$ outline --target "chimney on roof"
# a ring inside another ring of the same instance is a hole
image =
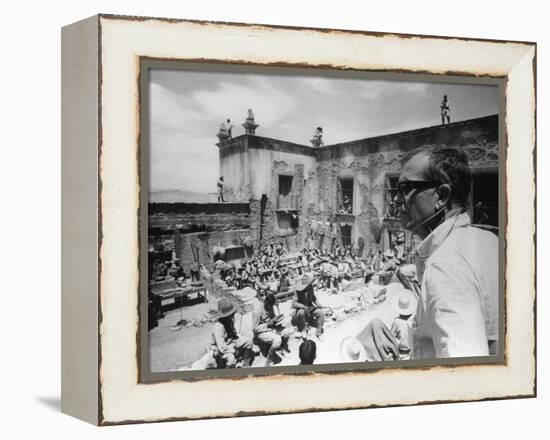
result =
[[[255,135],[255,130],[259,125],[255,123],[254,115],[252,109],[248,109],[247,117],[245,123],[244,122],[243,126],[245,129],[245,134],[250,135]]]

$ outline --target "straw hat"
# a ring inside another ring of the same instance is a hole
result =
[[[217,314],[218,318],[223,318],[231,315],[235,313],[236,309],[234,305],[230,301],[223,299],[218,302],[218,312]]]
[[[408,278],[412,279],[416,277],[416,265],[412,264],[408,264],[400,267],[399,270],[402,274]]]
[[[342,341],[340,345],[340,357],[343,362],[365,362],[367,355],[365,348],[361,342],[357,338],[350,336],[346,336]]]
[[[411,291],[407,289],[403,289],[402,291],[395,294],[392,298],[391,304],[394,311],[400,315],[409,315],[413,314],[416,310],[417,306],[417,300],[415,294]]]

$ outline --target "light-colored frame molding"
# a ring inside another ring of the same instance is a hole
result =
[[[62,116],[63,206],[62,411],[100,425],[276,413],[281,413],[535,396],[536,390],[535,279],[535,111],[536,45],[529,43],[371,33],[363,32],[112,16],[102,15],[68,26],[62,32],[63,111]],[[138,359],[139,259],[139,74],[140,58],[231,63],[367,70],[371,71],[499,77],[506,78],[505,124],[507,221],[506,230],[506,364],[377,370],[333,374],[281,375],[140,384]]]

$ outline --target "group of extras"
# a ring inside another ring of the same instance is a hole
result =
[[[255,289],[257,301],[252,314],[253,337],[247,337],[239,334],[235,321],[238,309],[230,299],[221,299],[218,303],[218,319],[213,328],[210,348],[206,356],[193,367],[198,368],[230,368],[251,366],[258,352],[265,356],[265,366],[271,366],[290,356],[289,340],[291,336],[301,340],[298,351],[301,365],[314,364],[317,352],[317,343],[324,338],[324,325],[329,307],[322,307],[314,291],[324,289],[334,294],[339,294],[343,283],[352,279],[362,278],[366,284],[371,284],[375,278],[379,282],[386,283],[397,274],[398,267],[406,262],[404,256],[397,250],[382,252],[372,252],[364,257],[359,257],[355,248],[335,246],[333,252],[303,249],[295,262],[289,264],[286,248],[281,244],[271,244],[260,251],[259,255],[244,262],[238,269],[229,264],[216,266],[214,277],[223,279],[229,288],[240,289],[247,287]],[[367,353],[355,338],[344,338],[341,349],[342,361],[352,361],[367,360]],[[286,316],[279,310],[279,298],[284,298],[293,292],[290,325]],[[405,319],[409,319],[413,312],[414,300],[406,299]],[[408,344],[403,343],[400,352],[396,352],[396,358],[405,359],[409,351]],[[397,326],[394,330],[396,339],[400,336],[401,331]]]

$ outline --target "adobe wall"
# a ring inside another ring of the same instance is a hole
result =
[[[218,143],[220,167],[220,175],[224,176],[225,183],[224,192],[224,197],[227,201],[236,202],[246,202],[251,199],[259,201],[263,193],[271,198],[276,196],[276,183],[273,179],[273,168],[277,169],[282,173],[294,174],[296,166],[304,166],[304,173],[314,172],[316,167],[316,151],[310,147],[280,140],[250,135],[242,135],[235,138]]]
[[[233,229],[229,230],[217,230],[206,232],[200,232],[185,234],[180,234],[178,250],[176,252],[180,260],[182,265],[187,271],[193,261],[193,256],[192,245],[198,250],[199,262],[205,265],[209,270],[213,270],[213,259],[214,255],[212,249],[215,247],[219,247],[242,246],[243,240],[251,234],[249,229]]]
[[[149,205],[149,245],[150,249],[167,240],[174,244],[176,254],[187,273],[193,260],[193,247],[198,250],[199,262],[212,269],[214,247],[241,246],[245,238],[250,237],[254,243],[258,242],[259,220],[258,212],[254,211],[249,203],[241,204],[214,204],[161,203]]]

